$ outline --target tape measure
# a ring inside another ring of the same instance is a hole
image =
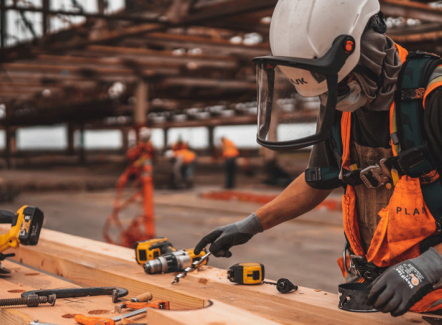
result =
[[[264,281],[265,275],[265,269],[263,264],[257,263],[239,263],[230,267],[227,273],[227,278],[232,282],[245,285],[266,284],[275,285],[280,293],[286,293],[298,290],[298,286],[295,285],[287,279],[283,278],[279,279],[276,283],[267,281]]]
[[[244,284],[248,285],[253,284],[260,284],[264,280],[265,274],[265,269],[263,264],[257,263],[239,263],[230,267],[227,274],[228,279],[232,282],[240,284]]]

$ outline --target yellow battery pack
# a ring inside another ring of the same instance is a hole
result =
[[[164,238],[159,238],[143,241],[137,242],[135,246],[136,260],[138,264],[142,265],[149,261],[157,258],[165,254],[175,251],[172,245],[167,238],[163,237]]]

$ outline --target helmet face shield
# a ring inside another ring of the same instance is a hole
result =
[[[296,91],[296,87],[287,79],[281,69],[286,67],[275,67],[262,64],[257,66],[258,106],[258,138],[263,141],[279,142],[284,141],[293,141],[315,135],[320,106],[319,97],[303,97]],[[305,69],[301,75],[311,74]],[[304,77],[300,78],[301,82],[307,79]],[[317,77],[327,79],[323,75]]]
[[[349,39],[354,46],[354,40],[346,36],[339,36],[332,48],[323,58],[310,60],[284,57],[262,57],[254,59],[257,72],[258,104],[258,123],[257,142],[265,147],[274,150],[290,151],[304,148],[325,140],[330,137],[337,102],[338,72],[344,64],[346,59],[351,53],[347,46]],[[325,89],[327,97],[326,107],[320,105],[318,89]]]

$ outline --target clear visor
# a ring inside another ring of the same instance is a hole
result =
[[[258,110],[258,140],[276,143],[281,142],[294,141],[310,137],[316,135],[318,131],[318,124],[320,124],[320,103],[319,96],[307,97],[303,96],[295,88],[301,86],[307,87],[312,80],[318,83],[325,82],[326,76],[308,71],[284,66],[279,67],[263,64],[257,64]],[[288,78],[289,74],[292,78]]]

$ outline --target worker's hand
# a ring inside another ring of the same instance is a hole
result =
[[[232,253],[228,250],[233,246],[240,245],[245,243],[251,239],[256,234],[263,231],[263,229],[260,220],[253,212],[250,216],[238,222],[222,227],[216,229],[201,240],[195,247],[194,252],[197,256],[207,244],[211,244],[209,251],[216,257],[231,257]]]
[[[430,249],[418,257],[413,259],[402,262],[389,268],[369,286],[370,292],[367,299],[367,304],[372,305],[377,309],[385,313],[390,312],[393,317],[402,315],[408,311],[415,303],[419,301],[426,295],[433,290],[433,283],[437,282],[442,276],[442,256],[433,248]]]

